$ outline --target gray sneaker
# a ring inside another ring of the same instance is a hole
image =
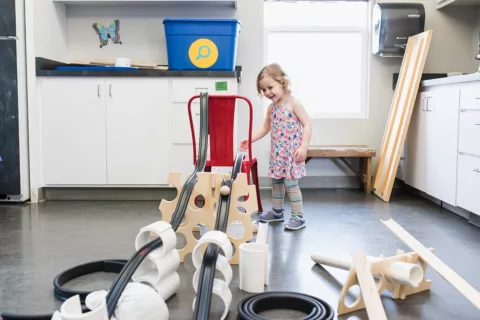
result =
[[[294,230],[298,230],[303,228],[306,227],[305,219],[293,216],[290,219],[284,226],[285,229]]]
[[[283,211],[279,214],[276,213],[272,211],[268,211],[267,213],[263,213],[259,215],[259,220],[265,222],[280,222],[284,221],[284,218]]]

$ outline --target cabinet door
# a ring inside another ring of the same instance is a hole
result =
[[[41,119],[42,133],[42,143],[43,181],[45,185],[93,185],[106,183],[106,161],[105,106],[104,81],[99,79],[85,78],[43,78],[42,83],[42,115]]]
[[[427,92],[420,92],[417,96],[417,100],[414,108],[409,127],[407,136],[405,158],[405,183],[421,191],[426,192],[427,188],[426,186],[427,162],[427,147],[426,122],[427,113],[425,112],[426,100],[432,96]]]
[[[426,135],[427,133],[426,158],[425,162],[427,166],[427,193],[434,197],[452,205],[456,205],[457,160],[458,150],[459,94],[459,89],[438,87],[433,90],[431,99],[428,99],[425,112],[427,115]]]
[[[480,184],[480,157],[469,156],[461,154],[463,155],[459,155],[458,170],[458,206],[470,211],[477,215],[480,215],[480,200],[479,196]]]
[[[108,184],[125,185],[151,185],[166,184],[169,170],[168,152],[170,144],[168,113],[168,80],[155,78],[141,79],[123,79],[108,79],[106,85],[107,103],[107,162]]]

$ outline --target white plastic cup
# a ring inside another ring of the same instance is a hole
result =
[[[252,293],[257,293],[264,292],[264,286],[268,284],[268,245],[264,243],[244,243],[239,246],[239,288],[244,291]]]

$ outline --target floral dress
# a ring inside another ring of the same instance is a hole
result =
[[[296,163],[294,152],[301,146],[303,135],[303,129],[301,123],[294,113],[289,110],[285,105],[274,105],[270,114],[271,136],[271,143],[268,176],[274,179],[279,179],[283,178],[290,179],[298,179],[306,176],[305,162]],[[285,104],[291,100],[289,99]]]

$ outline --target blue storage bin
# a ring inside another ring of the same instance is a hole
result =
[[[168,64],[170,70],[216,70],[231,71],[235,70],[238,38],[242,25],[237,19],[217,19],[167,18],[163,20],[167,47]]]

